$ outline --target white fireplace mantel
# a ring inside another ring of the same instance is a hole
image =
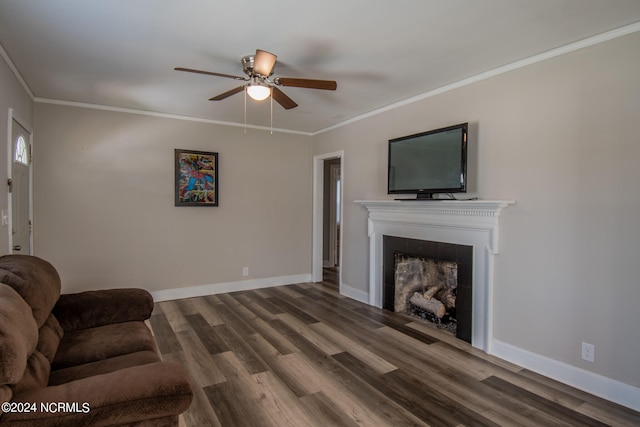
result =
[[[370,240],[369,304],[378,307],[382,307],[383,277],[383,236],[391,236],[473,246],[473,312],[472,345],[490,353],[493,325],[493,258],[498,252],[498,219],[503,209],[515,202],[511,201],[473,200],[467,201],[445,200],[420,201],[416,200],[404,201],[384,200],[374,201],[359,200],[354,201],[368,208],[368,232]]]

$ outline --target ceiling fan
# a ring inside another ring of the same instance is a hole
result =
[[[255,55],[247,55],[241,59],[243,70],[247,77],[219,73],[179,67],[174,70],[235,79],[247,82],[247,83],[211,98],[208,100],[219,101],[245,90],[250,97],[256,100],[263,100],[270,96],[284,108],[288,110],[297,107],[297,103],[280,90],[278,86],[306,88],[326,90],[336,90],[337,86],[336,80],[320,80],[312,79],[279,77],[271,78],[278,56],[263,50],[257,49]]]

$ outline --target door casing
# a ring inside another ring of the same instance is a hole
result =
[[[33,254],[33,164],[32,160],[33,150],[33,132],[31,127],[25,120],[21,119],[13,109],[9,109],[8,126],[7,176],[8,194],[7,224],[8,226],[8,247],[9,253]],[[25,186],[28,207],[27,208],[27,218],[23,218],[28,227],[28,246],[27,250],[15,251],[13,249],[15,242],[13,231],[14,231],[14,226],[20,222],[14,215],[14,206],[19,201],[15,199],[17,192],[11,190],[11,186],[15,189],[20,187],[21,183],[17,183],[14,181],[17,177],[13,176],[14,150],[16,140],[18,135],[14,131],[14,123],[24,130],[28,156],[28,171],[26,175],[27,182]]]

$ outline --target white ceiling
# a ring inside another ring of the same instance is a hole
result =
[[[339,88],[334,92],[289,87],[281,89],[300,105],[288,111],[273,103],[273,127],[312,133],[421,94],[522,59],[640,21],[640,0],[329,0],[317,1],[289,0],[255,1],[179,0],[0,0],[0,44],[38,102],[59,101],[132,109],[234,123],[244,123],[244,95],[240,93],[217,103],[207,99],[240,85],[236,80],[174,71],[177,66],[243,76],[239,58],[260,48],[278,54],[275,76],[336,80]],[[247,123],[256,126],[270,126],[269,102],[247,101]]]

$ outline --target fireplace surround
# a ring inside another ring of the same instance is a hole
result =
[[[368,234],[370,239],[369,254],[369,304],[378,307],[383,308],[384,282],[383,262],[384,256],[383,236],[389,236],[433,242],[439,242],[472,247],[472,315],[471,345],[490,353],[493,324],[493,267],[494,257],[498,252],[498,220],[502,210],[515,202],[478,200],[469,201],[447,200],[421,201],[396,201],[392,200],[372,201],[355,201],[368,209]]]

